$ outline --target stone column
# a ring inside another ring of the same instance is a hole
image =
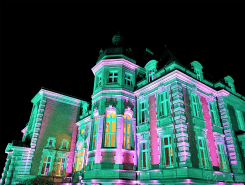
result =
[[[173,113],[172,113],[174,120],[175,128],[174,126],[176,137],[174,144],[177,142],[177,148],[179,167],[192,167],[191,163],[190,158],[191,155],[189,150],[189,146],[187,129],[187,125],[185,112],[185,108],[183,95],[183,91],[182,84],[178,82],[175,82],[171,84],[171,93],[170,91],[171,96],[172,108]]]
[[[241,163],[241,159],[239,154],[239,150],[236,137],[234,132],[232,128],[232,124],[230,120],[228,109],[226,104],[224,101],[224,97],[220,96],[219,98],[218,96],[218,101],[219,109],[221,116],[222,123],[224,130],[226,141],[226,143],[228,150],[229,159],[230,163],[233,173],[244,173],[242,169]]]

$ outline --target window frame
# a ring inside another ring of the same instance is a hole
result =
[[[169,97],[168,90],[166,90],[158,94],[158,98],[159,114],[159,118],[169,116],[171,113],[170,106],[170,102]],[[164,106],[165,108],[162,107]],[[164,96],[165,95],[167,96]]]
[[[63,176],[65,172],[66,166],[66,157],[59,157],[58,159],[57,166],[57,171],[60,173],[55,175],[57,176]],[[58,165],[62,166],[60,167],[62,168],[58,169]],[[63,169],[62,174],[60,174],[61,169]],[[61,162],[59,162],[59,159],[61,159]],[[64,162],[62,162],[62,159],[64,159]]]
[[[142,101],[139,103],[139,116],[140,120],[139,118],[139,124],[142,124],[147,122],[147,112],[146,114],[147,108],[146,109],[147,105],[146,100]],[[143,123],[142,114],[143,116],[142,112],[144,112],[144,116],[145,118]],[[142,110],[142,106],[144,103],[144,107]]]
[[[117,117],[115,112],[107,112],[106,115],[105,124],[104,125],[104,129],[103,148],[115,148],[116,146],[116,141],[117,123],[116,119]],[[114,140],[114,146],[111,146],[111,141],[112,135],[115,135]],[[112,123],[115,122],[115,132],[112,132]],[[108,131],[109,129],[108,133],[106,130],[108,129],[106,128],[107,122],[109,122],[109,128]],[[105,147],[106,143],[106,135],[108,135],[108,145],[106,146]],[[112,118],[112,113],[116,115],[113,117]],[[110,118],[109,119],[107,115],[110,114]]]
[[[245,131],[245,125],[244,118],[242,113],[243,112],[237,109],[235,109],[237,120],[239,128],[239,130]]]
[[[225,172],[228,172],[228,165],[226,156],[225,151],[223,145],[223,143],[217,143],[217,147],[219,158],[220,169]],[[226,168],[223,168],[221,167],[221,163],[223,167],[224,167],[224,163],[226,167]]]
[[[216,105],[216,103],[214,102],[209,102],[210,117],[211,119],[212,124],[215,125],[220,126],[219,120],[219,116],[218,111]],[[213,114],[213,119],[212,117]]]
[[[81,171],[82,167],[83,169],[84,163],[84,151],[85,153],[84,146],[84,142],[79,143],[80,146],[78,148],[76,156],[75,169],[74,167],[76,173],[76,171]],[[79,166],[79,162],[81,162],[81,166]]]
[[[109,70],[108,77],[108,82],[109,84],[118,83],[118,79],[119,81],[118,77],[119,75],[118,74],[118,70]],[[112,73],[113,74],[111,78],[110,73]],[[110,77],[112,80],[112,82],[110,82]],[[117,75],[116,76],[114,75],[116,72]],[[117,80],[115,83],[115,79],[117,79]]]
[[[102,74],[101,74],[97,76],[96,88],[97,88],[102,86]]]
[[[128,87],[132,87],[133,86],[132,83],[132,75],[129,73],[125,72],[125,82],[124,80],[125,83],[124,84]],[[130,85],[127,84],[127,81],[129,81]],[[128,75],[129,78],[127,78]]]
[[[43,159],[43,161],[41,171],[41,175],[43,175],[48,176],[50,173],[52,166],[52,156],[50,155],[45,155]],[[49,174],[45,174],[46,170],[48,164],[49,164],[48,173]],[[42,174],[43,168],[44,163],[46,163],[45,166],[44,170],[44,174]],[[47,161],[45,162],[44,161],[45,157],[47,157]],[[49,157],[50,157],[50,161],[48,162]]]
[[[143,141],[139,144],[141,144],[141,149],[140,154],[141,152],[141,169],[144,170],[148,170],[149,168],[149,142],[147,141]],[[146,166],[145,168],[144,166],[144,162],[143,158],[144,160],[143,156],[145,152],[145,156],[146,162],[145,160]],[[145,149],[143,149],[144,143],[145,145]]]
[[[201,119],[203,119],[202,110],[200,99],[199,100],[199,95],[195,94],[191,94],[192,110],[194,118],[195,117]]]
[[[166,135],[162,137],[162,165],[167,168],[173,168],[175,164],[174,157],[175,157],[174,154],[175,156],[173,149],[174,148],[173,145],[173,137],[170,135]],[[167,165],[167,161],[165,152],[165,148],[168,148],[169,156],[169,165]],[[165,145],[165,138],[167,138],[167,145]],[[172,159],[171,156],[171,152],[172,154]]]
[[[131,144],[132,130],[132,117],[130,115],[126,114],[124,114],[123,130],[123,149],[126,149],[131,150],[132,142]],[[129,135],[128,132],[128,125],[130,126],[129,131]],[[129,149],[128,146],[128,140],[129,142]],[[129,117],[131,119],[126,119]],[[126,125],[126,129],[125,127]],[[124,132],[125,130],[125,134]],[[129,137],[129,141],[128,139]]]
[[[92,137],[92,150],[96,149],[96,144],[98,132],[98,124],[99,120],[98,116],[96,116],[94,122],[93,132]],[[95,131],[96,134],[94,134]]]
[[[209,169],[209,160],[208,156],[209,156],[207,149],[206,139],[203,137],[198,137],[198,143],[199,151],[199,155],[201,162],[200,160],[201,166],[201,168],[208,169]],[[204,160],[203,159],[202,156],[201,149],[203,152]],[[200,146],[200,141],[201,139],[202,146]],[[205,165],[204,167],[203,165],[203,161],[204,161]]]

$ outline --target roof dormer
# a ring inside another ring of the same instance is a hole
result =
[[[235,89],[234,82],[233,78],[230,76],[226,76],[225,78],[224,76],[225,83],[228,83],[228,85],[231,89],[232,92],[235,93]]]
[[[196,73],[197,77],[198,80],[203,81],[203,74],[202,70],[203,66],[197,61],[193,61],[192,63],[191,61],[192,70],[194,67],[194,72]]]
[[[145,66],[144,68],[146,69],[146,77],[148,82],[150,82],[154,80],[155,78],[155,74],[157,70],[156,68],[158,61],[154,60],[150,60]]]

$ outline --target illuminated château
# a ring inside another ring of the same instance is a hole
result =
[[[22,141],[14,141],[8,144],[5,151],[8,155],[0,184],[12,185],[40,175],[52,178],[56,183],[105,184],[163,184],[167,185],[184,184],[242,184],[245,180],[245,97],[236,92],[233,79],[229,76],[225,77],[223,81],[213,83],[206,79],[202,71],[202,65],[196,61],[190,62],[191,68],[184,67],[172,53],[165,47],[162,55],[157,61],[152,51],[146,48],[145,55],[147,62],[144,68],[137,65],[131,48],[127,46],[122,36],[118,33],[111,38],[113,45],[104,51],[101,48],[96,64],[92,69],[95,78],[91,103],[43,87],[32,100],[33,106],[29,122],[22,131],[23,135]],[[158,70],[158,66],[164,66]]]

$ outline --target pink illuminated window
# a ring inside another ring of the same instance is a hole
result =
[[[41,175],[49,175],[50,170],[51,166],[51,162],[52,156],[45,156],[43,162],[42,170]]]
[[[172,140],[171,136],[164,136],[162,141],[163,145],[162,147],[163,151],[162,154],[163,152],[163,166],[166,167],[174,167],[173,153]]]

